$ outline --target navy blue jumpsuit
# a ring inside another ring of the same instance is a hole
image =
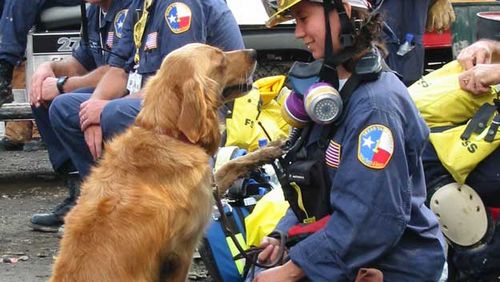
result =
[[[444,247],[445,243],[434,214],[425,206],[426,190],[421,155],[430,132],[413,103],[406,88],[393,73],[384,72],[378,80],[360,85],[354,92],[347,106],[344,119],[326,147],[325,161],[331,182],[330,201],[333,212],[325,227],[292,247],[289,253],[291,260],[302,268],[311,281],[353,281],[358,268],[375,267],[383,272],[385,281],[437,281],[441,274],[445,259]],[[299,222],[293,212],[289,209],[276,228],[284,232]],[[323,126],[315,125],[305,145],[308,152],[315,151]]]

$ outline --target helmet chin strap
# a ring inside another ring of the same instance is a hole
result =
[[[325,38],[325,56],[323,65],[320,72],[320,80],[327,82],[334,86],[337,90],[339,87],[337,67],[351,58],[354,54],[353,46],[354,42],[354,28],[343,6],[342,0],[324,0],[323,4],[325,19],[325,27],[326,31]],[[339,15],[341,30],[340,40],[341,46],[341,50],[338,54],[334,54],[333,49],[333,42],[331,34],[331,29],[329,17],[330,12],[334,10],[335,8]]]

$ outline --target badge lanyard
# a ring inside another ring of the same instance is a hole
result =
[[[102,17],[103,19],[104,14],[101,8],[99,6],[98,14],[99,14],[98,18],[98,22],[99,38],[99,42],[101,54],[104,59],[104,48],[102,36],[103,36],[101,33],[102,21]]]
[[[134,94],[140,91],[142,84],[142,76],[138,72],[138,64],[140,60],[140,49],[144,33],[148,19],[149,15],[148,9],[152,6],[153,0],[144,0],[144,4],[143,9],[141,16],[137,22],[134,26],[133,36],[134,40],[134,43],[136,50],[134,57],[134,67],[135,71],[129,73],[127,84],[127,88],[130,94]]]
[[[137,65],[140,59],[139,48],[140,50],[142,40],[147,22],[149,15],[148,9],[149,9],[152,4],[153,0],[144,0],[144,5],[142,13],[140,18],[134,26],[134,31],[133,35],[134,39],[134,43],[136,48],[136,52],[134,58],[134,63]]]

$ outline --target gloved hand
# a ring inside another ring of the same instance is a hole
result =
[[[426,28],[427,32],[433,31],[437,31],[439,32],[448,29],[455,20],[455,14],[452,6],[450,0],[435,0],[431,6],[428,12]]]

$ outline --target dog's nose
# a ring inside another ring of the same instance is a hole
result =
[[[253,49],[248,49],[248,55],[251,60],[254,61],[257,59],[257,51]]]

